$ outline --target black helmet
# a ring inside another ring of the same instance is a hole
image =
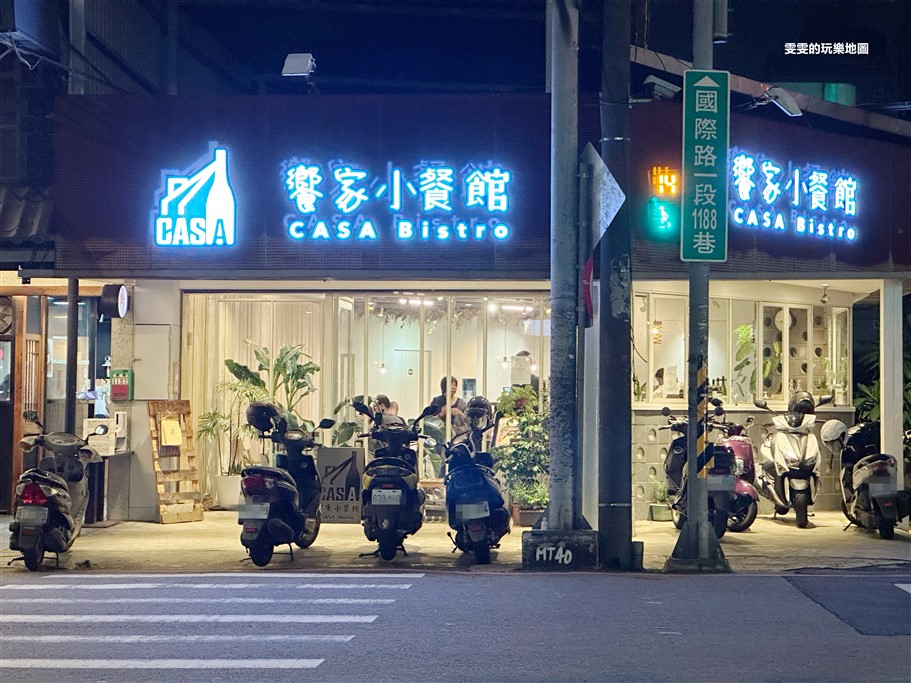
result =
[[[274,427],[273,419],[279,417],[280,413],[274,404],[263,402],[256,402],[251,404],[246,411],[246,418],[248,423],[261,432],[271,431]]]
[[[482,429],[486,427],[490,419],[492,412],[489,401],[484,396],[475,396],[468,401],[466,413],[472,427]]]
[[[797,391],[791,398],[788,405],[788,412],[800,413],[805,415],[815,413],[815,403],[811,394],[804,391]]]

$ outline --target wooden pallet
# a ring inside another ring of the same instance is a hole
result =
[[[194,441],[194,434],[189,401],[178,400],[174,401],[148,401],[148,409],[158,505],[158,521],[163,524],[203,520],[204,512],[201,496]],[[179,421],[183,444],[179,446],[161,445],[161,420],[171,416]],[[177,463],[177,468],[171,466],[175,458]],[[163,467],[162,459],[166,459]]]

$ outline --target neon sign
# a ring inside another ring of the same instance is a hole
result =
[[[383,173],[372,175],[369,170],[347,160],[334,160],[324,164],[309,158],[291,158],[282,163],[281,175],[284,193],[294,210],[285,220],[286,233],[294,240],[327,241],[338,240],[377,241],[390,238],[400,241],[479,241],[487,239],[502,241],[509,238],[512,229],[506,221],[510,206],[510,185],[513,179],[512,171],[494,163],[467,163],[459,169],[448,163],[422,161],[409,170],[388,162]]]
[[[228,246],[234,245],[236,240],[236,213],[235,196],[228,177],[228,150],[210,143],[211,158],[207,155],[183,171],[162,171],[160,187],[156,195],[157,208],[152,211],[152,226],[155,244],[159,246],[181,247]]]
[[[732,186],[729,214],[734,225],[744,229],[767,230],[773,233],[785,233],[851,243],[857,241],[859,234],[855,220],[857,215],[859,183],[854,176],[843,170],[832,170],[812,165],[800,166],[790,162],[786,167],[762,155],[755,155],[737,148],[731,148],[730,167]]]

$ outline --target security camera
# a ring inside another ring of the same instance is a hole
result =
[[[312,53],[291,53],[286,56],[285,64],[282,69],[282,76],[301,76],[308,77],[314,72],[316,67]]]
[[[670,100],[674,99],[681,90],[680,87],[649,74],[644,80],[643,84],[650,93],[657,99]]]
[[[784,89],[777,86],[772,86],[765,93],[769,100],[791,117],[801,116],[802,112],[793,96]]]

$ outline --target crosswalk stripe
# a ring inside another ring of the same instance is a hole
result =
[[[911,584],[895,584],[895,586],[911,594]]]
[[[177,573],[170,574],[162,573],[98,573],[88,572],[71,574],[70,579],[105,579],[118,578],[131,579],[162,578],[170,580],[185,578],[249,578],[254,577],[258,579],[283,578],[308,579],[324,578],[331,579],[339,579],[366,578],[375,579],[380,577],[391,579],[399,578],[406,579],[417,579],[425,577],[425,573],[373,572],[367,572],[336,573],[263,571],[259,572],[223,572]],[[54,576],[44,576],[44,580],[54,580]]]
[[[73,643],[93,642],[116,643],[175,642],[186,643],[195,642],[200,643],[241,642],[348,642],[353,639],[355,635],[264,635],[257,635],[5,635],[1,638],[4,642]]]
[[[137,659],[131,660],[117,659],[0,659],[0,668],[57,669],[239,669],[276,669],[317,668],[325,659]]]
[[[214,603],[235,604],[379,604],[391,604],[397,601],[393,598],[271,598],[132,598],[109,598],[105,599],[79,598],[53,598],[53,604],[124,604],[147,603],[169,603],[186,604],[197,603],[210,604]],[[34,604],[34,598],[3,598],[3,604],[25,603]]]
[[[0,614],[0,623],[39,623],[52,622],[56,624],[63,623],[114,623],[133,622],[156,623],[186,622],[191,623],[371,623],[376,620],[377,615],[245,615],[241,614],[227,615],[188,614],[184,615],[169,614],[161,615],[152,614],[142,615],[18,615]]]
[[[138,590],[166,588],[171,589],[216,589],[221,590],[258,589],[262,588],[273,589],[277,586],[257,583],[204,583],[192,584],[170,583],[120,583],[98,584],[64,583],[47,584],[39,583],[37,584],[12,584],[0,585],[0,590],[8,591],[21,590],[36,590],[40,591],[81,589],[86,590]],[[372,589],[389,589],[406,590],[411,588],[413,584],[336,584],[308,583],[302,584],[280,586],[284,590],[306,589],[311,590],[329,589],[349,590]]]

